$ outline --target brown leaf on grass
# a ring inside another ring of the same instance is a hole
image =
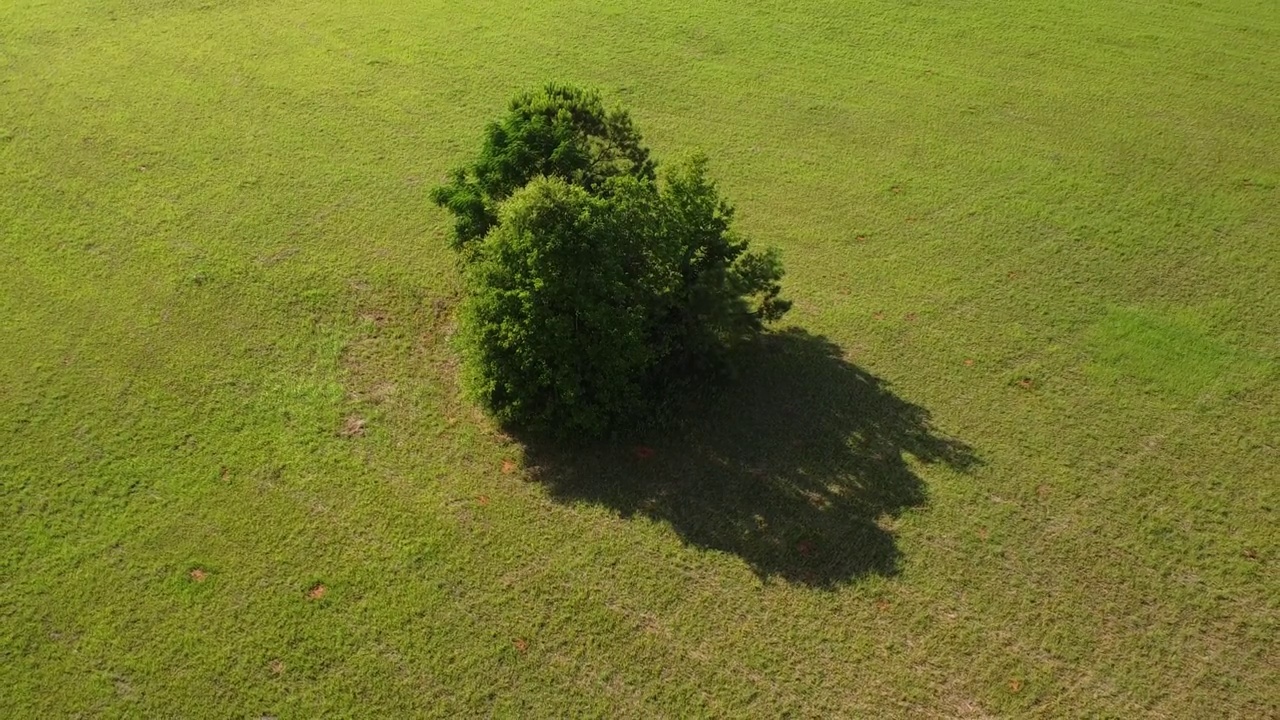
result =
[[[360,319],[365,322],[373,325],[379,328],[384,327],[387,323],[389,319],[388,314],[382,311],[374,310],[360,313]]]
[[[908,312],[904,317],[905,322],[914,322],[918,320],[918,313],[914,312]]]
[[[513,645],[518,652],[523,653],[527,651],[528,647],[528,642],[523,638],[515,638],[513,641]]]
[[[1247,548],[1243,550],[1243,556],[1248,559],[1254,560],[1258,560],[1258,555],[1257,551],[1251,548]]]
[[[1011,693],[1017,693],[1023,688],[1023,684],[1022,680],[1017,678],[1012,678],[1008,684],[1009,689]]]
[[[1034,382],[1031,378],[1027,377],[1023,377],[1017,381],[1018,386],[1024,389],[1029,390],[1034,388]]]
[[[280,659],[273,659],[269,664],[269,668],[272,673],[276,675],[281,675],[285,670],[285,665]]]
[[[501,469],[503,474],[510,474],[517,469],[517,465],[513,460],[509,459],[504,459],[502,463]]]
[[[482,506],[487,506],[490,502],[489,496],[485,495],[480,495],[477,499],[477,503]]]
[[[363,435],[365,429],[366,421],[358,416],[353,415],[347,417],[342,428],[339,433],[343,437],[349,438]]]
[[[877,320],[884,320],[885,316],[884,312],[880,311],[876,311],[878,312],[873,313],[873,318]]]
[[[327,595],[327,587],[322,584],[318,583],[307,592],[307,598],[311,600],[319,600],[323,598]]]
[[[968,358],[964,360],[964,365],[968,367],[972,367],[975,363],[974,359],[970,358]]]
[[[883,612],[890,609],[891,605],[887,600],[882,600],[877,601],[876,605],[877,609]]]
[[[220,479],[224,481],[228,480],[229,474],[229,470],[227,466],[224,465],[220,467]]]
[[[197,583],[203,583],[208,577],[208,572],[200,568],[193,568],[189,574],[191,580]]]

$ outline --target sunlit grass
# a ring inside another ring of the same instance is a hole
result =
[[[1280,587],[1275,577],[1280,339],[1280,149],[1280,5],[1252,1],[1099,3],[708,2],[390,3],[21,0],[0,4],[0,708],[3,717],[379,716],[1265,717],[1278,712]],[[510,439],[459,398],[451,338],[458,280],[429,188],[476,146],[481,128],[515,92],[553,79],[596,86],[626,105],[658,156],[700,147],[755,242],[782,248],[796,327],[755,350],[736,385],[701,402],[679,430],[574,452]]]

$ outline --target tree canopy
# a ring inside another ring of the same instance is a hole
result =
[[[724,367],[730,349],[782,316],[791,304],[780,298],[782,267],[776,251],[756,252],[733,228],[733,209],[720,195],[700,155],[658,171],[625,109],[606,110],[597,92],[551,84],[540,91],[517,95],[505,116],[489,125],[478,157],[453,172],[447,184],[436,189],[432,198],[455,216],[453,244],[461,253],[466,292],[460,331],[469,391],[502,422],[559,435],[594,435],[650,417],[708,374]]]

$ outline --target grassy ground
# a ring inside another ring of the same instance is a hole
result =
[[[8,0],[0,8],[0,716],[473,716],[1263,717],[1280,715],[1280,537],[1277,526],[1280,409],[1280,5],[1268,0],[967,3],[888,0],[387,3]],[[448,340],[458,284],[444,238],[448,222],[424,197],[514,91],[553,79],[596,85],[626,103],[660,156],[705,149],[750,234],[784,250],[795,326],[755,350],[738,384],[691,418],[687,432],[575,453],[523,445],[497,432],[458,396]]]

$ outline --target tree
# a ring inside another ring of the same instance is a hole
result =
[[[507,116],[486,126],[483,145],[475,160],[453,171],[448,183],[433,190],[433,200],[455,215],[454,245],[459,248],[484,236],[496,222],[498,205],[537,176],[558,177],[598,194],[612,177],[628,176],[653,180],[655,167],[625,109],[606,110],[598,92],[549,83],[542,91],[521,93],[511,101]]]
[[[624,222],[612,203],[560,178],[537,177],[501,205],[495,227],[477,244],[464,270],[468,295],[461,322],[470,390],[501,420],[544,430],[599,434],[615,420],[643,407],[640,381],[655,358],[646,336],[654,300],[660,296],[664,263],[649,262],[645,256],[646,230]],[[632,207],[633,214],[643,214],[644,208]]]
[[[706,158],[697,156],[658,174],[625,109],[606,111],[597,93],[552,84],[540,92],[517,95],[505,117],[489,125],[479,157],[455,171],[432,197],[455,216],[454,246],[461,252],[467,296],[460,321],[468,390],[502,422],[561,435],[599,435],[618,425],[649,417],[693,383],[725,365],[730,349],[782,316],[791,305],[780,297],[782,269],[776,251],[753,252],[732,227],[733,211],[708,176]]]

